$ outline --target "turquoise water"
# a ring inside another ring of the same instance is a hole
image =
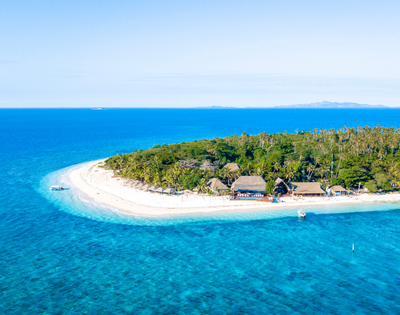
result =
[[[113,110],[97,111],[77,110],[0,110],[0,215],[0,314],[256,314],[263,313],[296,314],[398,314],[400,297],[400,208],[395,204],[371,204],[362,206],[317,208],[309,213],[307,220],[299,220],[293,212],[221,215],[212,217],[165,219],[156,222],[111,215],[110,211],[94,208],[75,201],[73,195],[50,195],[45,186],[57,176],[59,171],[83,162],[107,157],[118,152],[128,152],[153,145],[236,134],[306,129],[364,125],[400,126],[397,110],[331,111],[234,110]],[[355,243],[355,253],[350,249]]]

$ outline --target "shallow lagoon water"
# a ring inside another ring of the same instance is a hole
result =
[[[138,148],[147,148],[156,143],[168,143],[235,134],[291,130],[366,125],[400,126],[397,110],[337,111],[287,111],[283,114],[273,110],[236,110],[219,111],[133,110],[0,110],[0,215],[0,290],[0,314],[242,314],[276,313],[283,314],[398,314],[400,297],[400,212],[395,204],[370,204],[338,209],[318,209],[304,221],[285,213],[276,217],[241,217],[237,214],[226,217],[191,221],[185,218],[178,222],[167,221],[157,225],[116,219],[107,221],[106,217],[88,217],[88,212],[71,203],[48,199],[43,183],[58,171],[83,162],[107,157],[118,152],[128,152]],[[355,243],[355,253],[350,249]]]

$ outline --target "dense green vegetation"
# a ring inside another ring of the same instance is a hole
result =
[[[206,190],[206,182],[215,176],[228,185],[241,175],[260,175],[268,182],[280,177],[287,181],[319,181],[324,185],[341,185],[348,188],[357,187],[360,183],[372,191],[380,189],[387,190],[400,186],[400,128],[367,127],[332,129],[326,130],[298,131],[294,134],[287,133],[248,135],[244,133],[240,136],[233,136],[219,139],[192,141],[194,142],[165,145],[157,145],[146,151],[139,150],[129,154],[113,156],[106,161],[106,167],[117,171],[125,178],[136,179],[148,184],[179,189],[192,189],[196,187],[202,191]],[[238,163],[241,168],[235,172],[222,168],[228,162]]]

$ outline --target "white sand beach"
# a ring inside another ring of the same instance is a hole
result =
[[[367,194],[349,197],[345,196],[339,197],[313,197],[297,198],[287,197],[281,198],[281,202],[277,203],[270,203],[254,201],[235,201],[229,200],[229,196],[206,196],[193,194],[175,195],[162,195],[157,193],[147,192],[132,188],[130,185],[125,185],[126,181],[117,177],[113,177],[113,172],[99,167],[102,161],[95,161],[86,163],[72,171],[69,175],[69,179],[73,186],[97,202],[116,209],[120,212],[127,214],[150,217],[187,215],[194,214],[224,212],[237,212],[258,211],[275,210],[287,208],[295,209],[303,207],[306,208],[311,206],[339,204],[355,204],[377,202],[400,202],[400,194],[396,193],[382,195],[372,194]]]

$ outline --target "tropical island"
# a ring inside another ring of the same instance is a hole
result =
[[[292,134],[284,133],[248,135],[244,133],[223,138],[165,145],[155,145],[147,150],[138,150],[128,154],[118,154],[100,162],[93,162],[73,173],[70,177],[75,185],[99,202],[107,204],[130,213],[151,214],[150,215],[234,210],[240,207],[247,210],[253,210],[297,205],[303,203],[325,203],[329,200],[337,200],[341,202],[370,201],[397,201],[398,194],[394,194],[390,197],[372,194],[378,192],[395,192],[400,185],[400,130],[395,128],[373,127],[366,126],[355,128],[301,130]]]
[[[148,185],[178,190],[187,189],[192,190],[197,188],[201,192],[213,193],[207,183],[212,179],[217,179],[229,188],[240,176],[261,176],[267,183],[265,189],[268,194],[274,194],[275,180],[281,178],[288,182],[320,182],[322,187],[339,185],[349,189],[365,186],[370,192],[375,192],[379,189],[386,191],[400,186],[400,152],[399,148],[400,130],[393,128],[376,127],[342,128],[338,130],[331,129],[327,130],[298,131],[294,134],[285,133],[249,135],[244,133],[240,136],[227,137],[222,139],[202,140],[184,143],[165,145],[157,145],[146,151],[139,150],[129,154],[113,156],[105,161],[105,166],[123,178],[137,180]]]

